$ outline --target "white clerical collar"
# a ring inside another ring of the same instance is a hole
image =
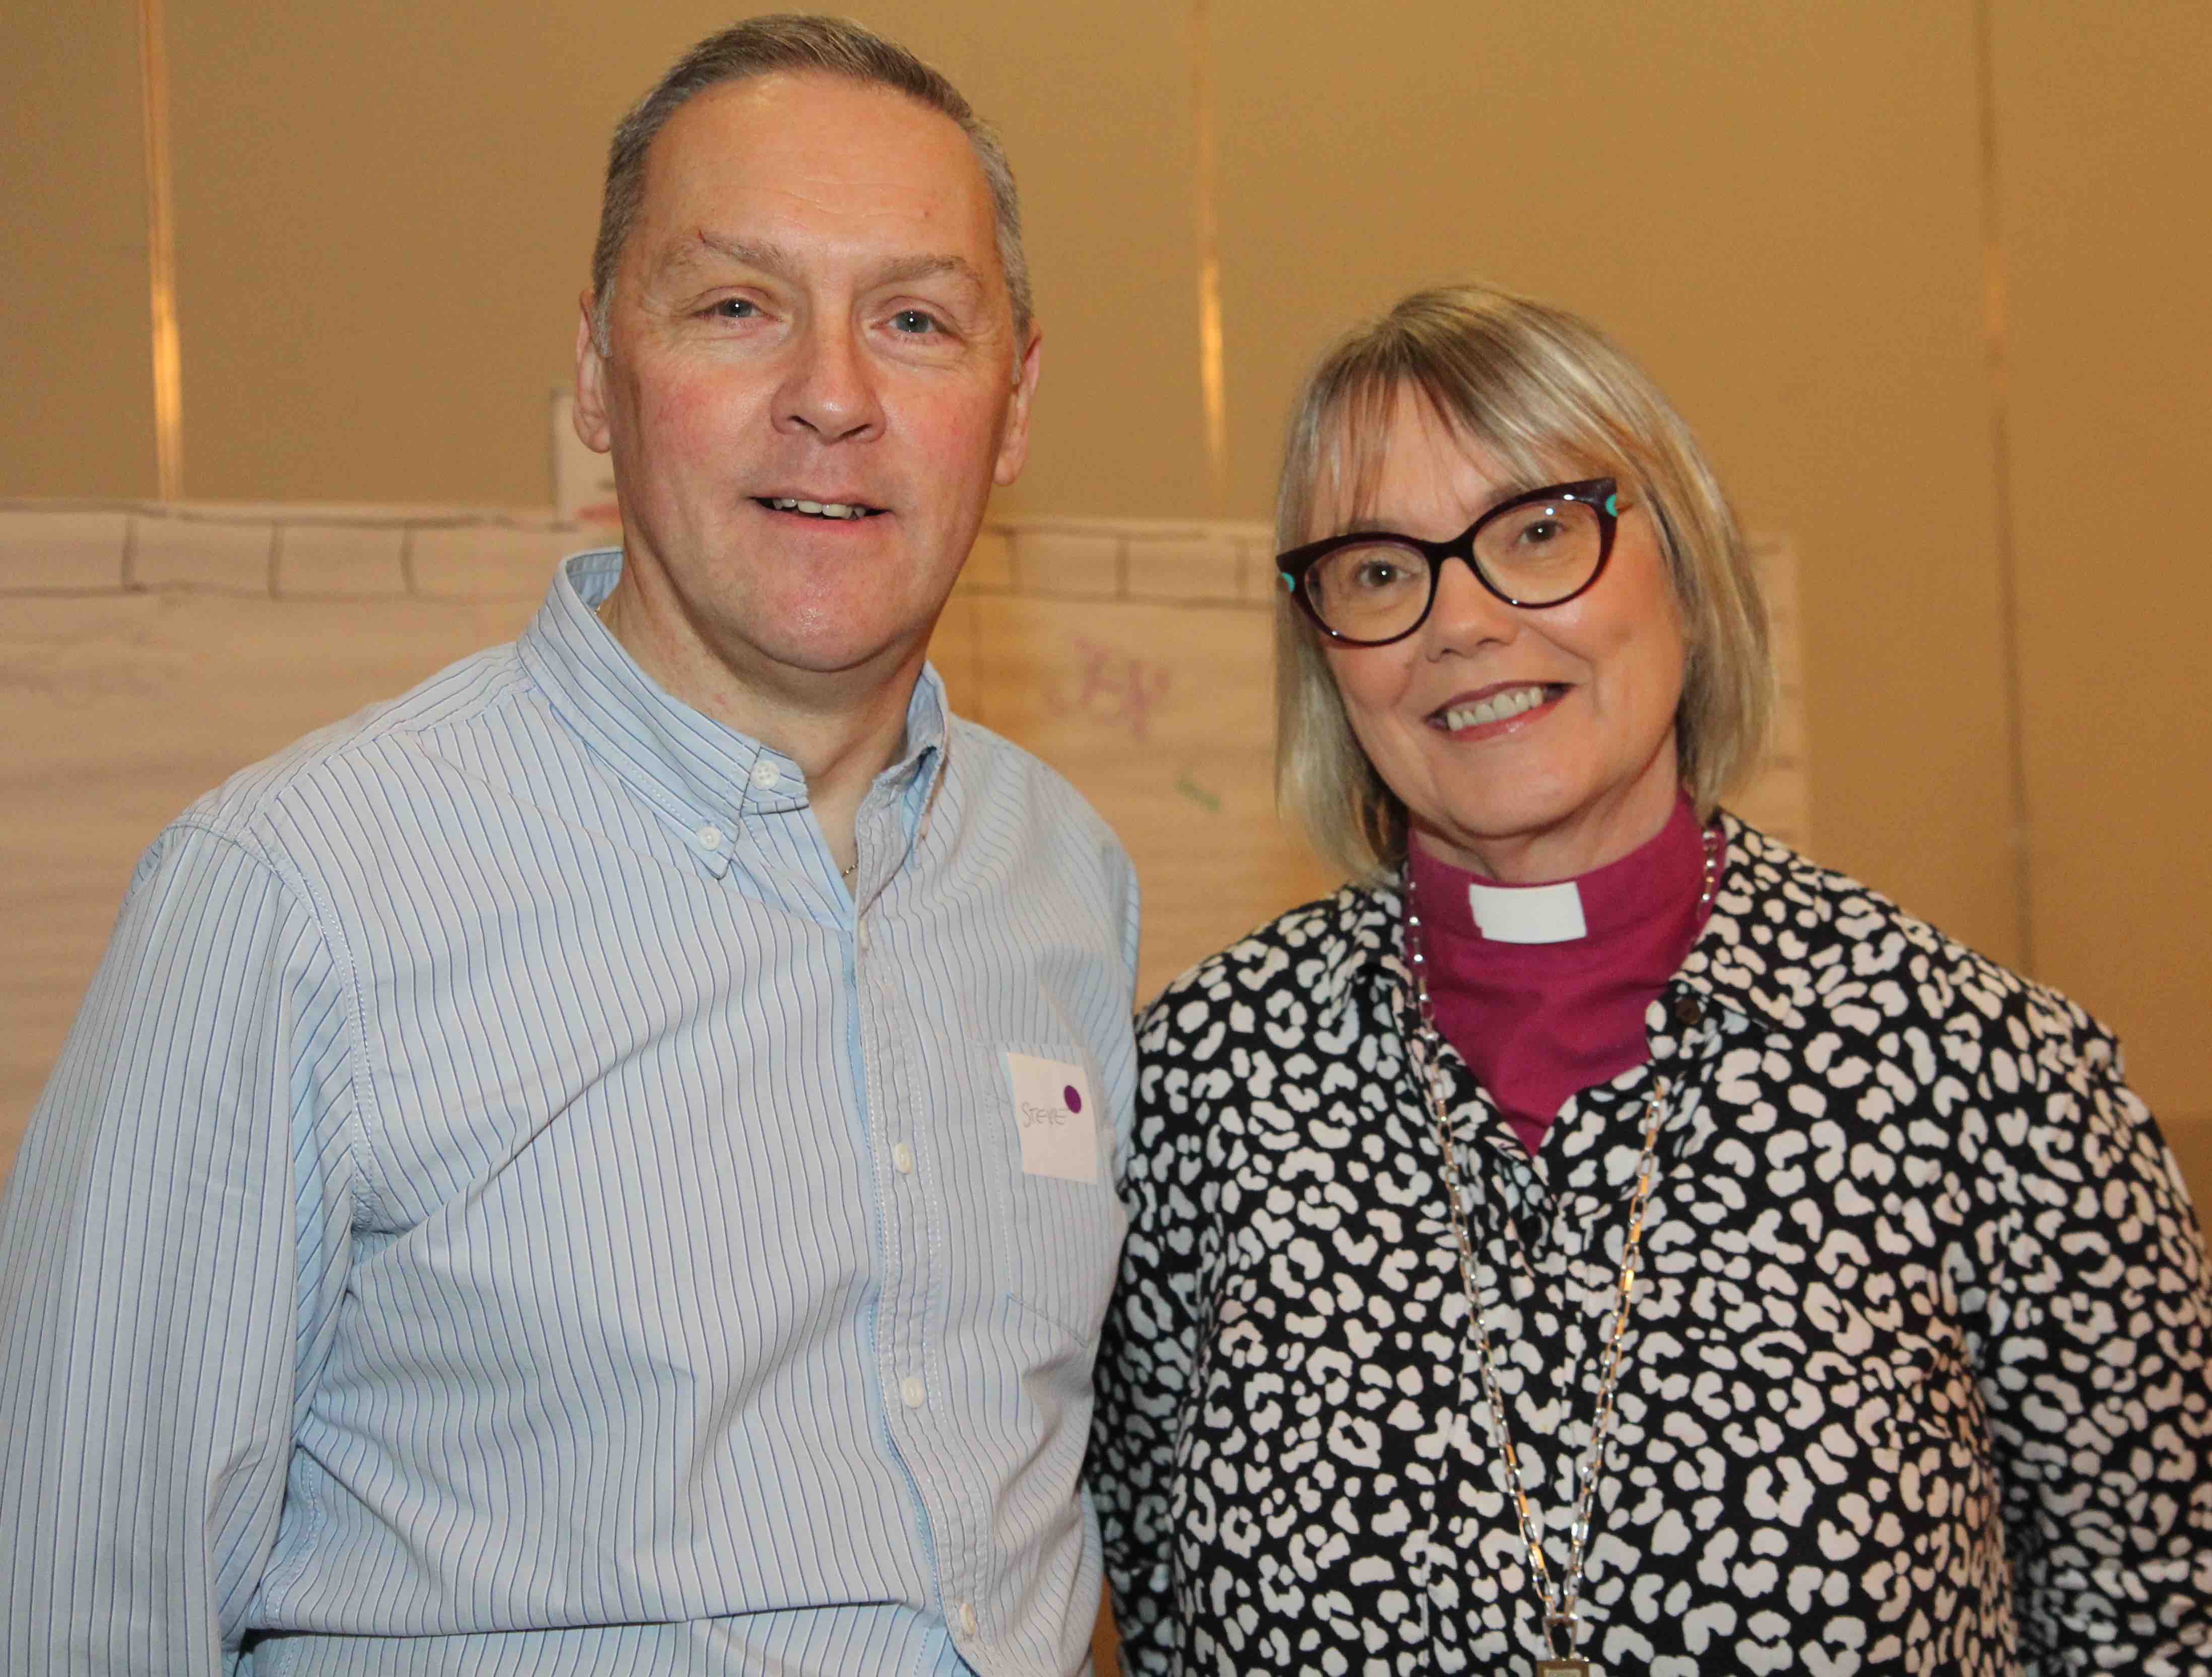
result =
[[[1496,887],[1470,881],[1467,886],[1472,918],[1483,936],[1495,942],[1516,944],[1551,944],[1580,940],[1588,934],[1578,886],[1571,881],[1535,887]]]

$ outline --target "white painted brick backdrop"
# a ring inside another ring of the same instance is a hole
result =
[[[168,817],[229,773],[314,727],[404,688],[474,648],[512,637],[529,618],[559,558],[602,539],[543,515],[435,508],[0,502],[0,916],[10,958],[0,967],[0,1175],[89,979],[134,860]],[[1048,519],[987,527],[941,624],[932,651],[962,711],[1036,751],[1079,784],[1130,845],[1146,892],[1144,993],[1239,932],[1334,883],[1274,821],[1270,791],[1272,548],[1266,527],[1249,523]],[[1759,549],[1774,613],[1785,701],[1773,766],[1735,805],[1758,824],[1802,845],[1809,800],[1799,692],[1794,561],[1780,544]]]

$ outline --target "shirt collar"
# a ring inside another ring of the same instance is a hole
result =
[[[1817,998],[1778,978],[1770,960],[1745,929],[1756,919],[1789,925],[1801,950],[1789,963],[1801,973],[1806,963],[1802,948],[1840,941],[1833,881],[1796,853],[1723,811],[1717,814],[1724,845],[1721,880],[1711,915],[1673,982],[1753,1022],[1801,1028],[1808,1009],[1820,1009]],[[1387,984],[1411,995],[1411,977],[1402,948],[1402,899],[1398,879],[1391,876],[1376,884],[1344,887],[1336,901],[1340,942],[1309,979],[1309,991],[1324,1017],[1346,1003],[1363,985]]]
[[[629,787],[685,832],[694,854],[717,877],[728,870],[733,843],[749,820],[805,808],[809,803],[805,774],[794,759],[705,715],[670,695],[636,663],[596,615],[622,574],[622,550],[601,548],[564,559],[544,603],[517,643],[526,669],[587,749]],[[943,685],[934,668],[926,666],[908,702],[903,754],[877,781],[915,780],[914,808],[926,808],[942,772],[948,725]]]
[[[1594,961],[1645,939],[1684,933],[1692,924],[1686,911],[1698,893],[1704,862],[1704,831],[1687,795],[1678,793],[1674,808],[1657,832],[1624,856],[1573,878],[1538,885],[1507,885],[1484,879],[1418,845],[1411,846],[1410,859],[1416,897],[1425,927],[1451,938],[1485,945],[1480,955],[1485,964],[1548,970],[1547,961]],[[1489,904],[1562,890],[1583,930],[1577,935],[1551,941],[1488,936],[1479,924],[1471,899],[1479,891]]]

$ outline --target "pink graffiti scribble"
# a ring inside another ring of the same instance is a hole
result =
[[[1076,679],[1074,698],[1058,705],[1063,711],[1079,712],[1127,729],[1133,740],[1144,741],[1152,709],[1168,690],[1171,674],[1165,666],[1122,653],[1079,635],[1072,637]]]

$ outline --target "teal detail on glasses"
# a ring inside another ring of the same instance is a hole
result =
[[[1618,497],[1617,492],[1608,495],[1605,503],[1605,510],[1611,515],[1618,516]]]
[[[1295,580],[1290,573],[1279,572],[1279,579],[1286,589],[1295,588]]]

